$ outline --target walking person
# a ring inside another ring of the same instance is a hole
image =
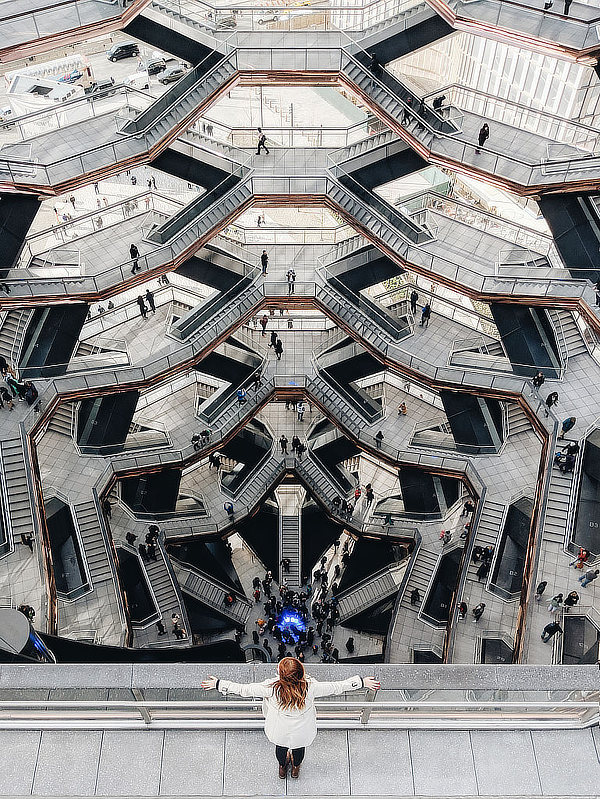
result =
[[[548,611],[552,613],[556,613],[563,605],[563,595],[564,594],[560,593],[553,597],[550,601],[548,607]]]
[[[288,296],[295,293],[295,286],[296,274],[294,270],[290,269],[287,273],[286,278],[287,276],[288,288]]]
[[[288,440],[284,433],[280,438],[279,442],[280,444],[281,450],[281,454],[286,455],[287,455],[288,451],[287,449],[288,441]]]
[[[303,416],[305,412],[305,408],[304,404],[302,400],[300,400],[297,404],[296,408],[297,412],[297,420],[300,422],[304,421],[303,420]]]
[[[560,435],[557,437],[562,440],[567,432],[568,433],[574,426],[576,422],[576,417],[569,417],[562,421],[562,429]]]
[[[274,348],[277,342],[278,338],[277,332],[275,331],[271,331],[270,337],[269,348],[273,347]]]
[[[419,297],[417,291],[413,289],[410,295],[410,305],[411,313],[415,316],[417,309],[417,304]]]
[[[553,636],[559,632],[562,632],[562,629],[558,621],[553,621],[544,627],[543,631],[541,635],[541,640],[546,644]]]
[[[571,591],[565,599],[563,605],[566,613],[568,613],[572,607],[574,607],[578,604],[579,600],[579,594],[575,591]]]
[[[285,779],[291,764],[291,778],[298,778],[306,747],[314,741],[317,733],[315,699],[331,695],[340,695],[350,691],[363,689],[378,690],[381,683],[373,676],[362,678],[358,675],[341,681],[319,682],[306,675],[303,664],[296,658],[286,656],[278,663],[277,676],[258,683],[241,684],[211,676],[201,684],[204,690],[216,689],[225,696],[232,693],[244,697],[263,698],[263,711],[265,718],[265,733],[269,741],[275,745],[280,779]]]
[[[547,586],[547,581],[541,581],[538,585],[536,589],[535,597],[534,597],[536,601],[540,601],[543,594]]]
[[[147,319],[147,309],[143,298],[142,295],[139,295],[136,301],[139,307],[140,313],[143,319]]]
[[[488,124],[485,122],[479,132],[478,139],[478,146],[475,151],[478,155],[480,153],[480,149],[482,148],[489,137],[490,133]]]
[[[429,322],[431,315],[431,307],[428,302],[422,309],[421,315],[420,326],[428,327]]]
[[[267,271],[269,258],[266,250],[263,250],[262,254],[261,255],[261,259],[262,275],[266,275],[268,273]]]
[[[259,136],[257,144],[257,155],[261,155],[261,151],[263,148],[265,152],[268,156],[269,151],[266,145],[266,135],[263,133],[261,128],[258,128],[258,132]]]
[[[384,433],[380,430],[375,436],[375,440],[377,449],[381,449],[382,442],[384,438]]]
[[[277,360],[280,361],[283,353],[283,346],[281,340],[282,339],[278,339],[276,344],[274,348]]]
[[[266,329],[268,321],[268,316],[267,318],[266,314],[260,319],[260,323],[262,330],[261,335],[264,337],[266,334]]]
[[[0,397],[2,402],[7,405],[10,412],[14,409],[14,405],[13,400],[10,393],[9,393],[8,389],[3,386],[0,389]]]
[[[152,313],[155,314],[156,310],[154,299],[154,296],[150,289],[147,289],[145,294],[145,298]]]
[[[568,16],[569,14],[570,7],[573,1],[574,0],[564,0],[564,10],[563,12],[565,16]]]
[[[544,384],[545,380],[545,376],[542,371],[538,371],[532,379],[532,383],[534,387],[538,389]]]
[[[139,250],[135,244],[130,244],[130,258],[132,262],[132,266],[131,273],[134,274],[139,270],[141,270],[138,259],[139,257]]]
[[[599,569],[593,570],[591,568],[578,578],[578,580],[581,584],[582,588],[586,587],[589,583],[596,579],[600,573]]]
[[[485,608],[485,603],[480,603],[472,610],[472,614],[474,618],[474,623],[477,623],[483,615]]]
[[[559,400],[559,396],[557,392],[551,392],[547,397],[545,401],[546,408],[545,411],[545,416],[548,417],[549,415],[549,411],[552,407],[557,405]]]

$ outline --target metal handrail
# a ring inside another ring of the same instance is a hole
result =
[[[444,86],[435,91],[423,96],[423,102],[441,94],[454,92],[479,97],[496,104],[510,107],[528,114],[537,116],[542,120],[558,123],[566,128],[571,128],[593,135],[597,141],[600,136],[600,130],[589,125],[571,120],[549,112],[537,109],[507,98],[495,96],[481,90],[457,83],[453,83]],[[477,116],[490,116],[486,111]],[[502,0],[502,2],[511,2],[511,0]],[[468,111],[472,114],[477,112]],[[567,144],[569,142],[560,142]]]
[[[509,728],[569,728],[584,729],[596,725],[600,716],[600,703],[596,700],[509,701],[500,698],[463,700],[422,700],[414,697],[392,700],[379,699],[382,693],[368,692],[365,701],[355,701],[344,698],[333,701],[316,700],[315,705],[320,714],[319,725],[323,728],[361,729],[376,728],[400,729],[421,723],[428,727],[473,729],[478,727]],[[242,700],[226,698],[219,700],[101,700],[9,700],[0,702],[0,728],[42,729],[47,728],[69,729],[78,728],[154,728],[221,729],[233,728],[250,729],[263,728],[264,722],[260,697]],[[132,695],[144,696],[141,689],[131,688]]]

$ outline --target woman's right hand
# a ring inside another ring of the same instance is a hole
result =
[[[201,683],[201,685],[204,690],[208,690],[215,689],[217,685],[217,678],[213,676],[209,676],[209,678]]]
[[[363,683],[365,688],[372,690],[380,690],[380,681],[373,676],[363,677]]]

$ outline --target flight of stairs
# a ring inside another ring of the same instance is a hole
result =
[[[103,534],[96,504],[93,500],[74,505],[74,513],[79,529],[92,586],[98,585],[100,583],[113,580],[113,573],[110,558]]]
[[[406,568],[406,561],[401,564],[392,566],[364,581],[358,586],[346,592],[338,597],[339,601],[338,609],[340,615],[339,619],[341,623],[369,608],[392,595],[398,591]]]
[[[74,354],[75,357],[83,357],[97,354],[104,351],[101,347],[88,341],[79,341]]]
[[[156,546],[157,560],[147,559],[143,564],[154,595],[159,612],[165,624],[170,623],[172,614],[176,613],[182,617],[183,627],[189,635],[181,640],[181,644],[189,640],[191,631],[183,603],[175,586],[166,561],[167,556],[161,546]]]
[[[567,359],[588,352],[586,344],[571,312],[564,309],[552,309],[547,311],[556,331],[556,335],[561,361],[563,364],[567,362]]]
[[[54,432],[67,437],[71,437],[72,433],[73,412],[74,408],[73,403],[68,402],[60,405],[59,406],[52,416],[47,429]]]
[[[281,548],[280,550],[282,558],[289,558],[291,562],[289,572],[281,572],[281,581],[285,580],[289,587],[300,587],[300,520],[298,515],[288,516],[281,515],[280,519],[281,539]]]
[[[410,7],[371,26],[370,26],[363,31],[361,38],[366,38],[382,30],[387,30],[392,26],[404,19],[415,15],[429,8],[428,3],[422,2]]]
[[[544,541],[558,544],[562,547],[565,543],[566,527],[569,509],[571,492],[573,484],[573,473],[563,473],[558,468],[553,466],[549,486],[547,503],[542,536]]]
[[[424,549],[421,547],[418,552],[402,598],[402,605],[418,612],[423,604],[426,597],[427,590],[437,563],[440,552],[431,550]],[[412,592],[416,587],[419,591],[421,596],[421,603],[415,606],[411,606],[410,601],[410,597]]]
[[[15,369],[18,363],[12,363],[13,358],[17,362],[27,326],[33,311],[30,309],[20,310],[20,309],[8,311],[0,327],[0,355],[4,357]]]
[[[519,403],[510,403],[508,406],[508,435],[514,435],[531,430],[531,424]]]
[[[221,583],[208,574],[184,566],[176,561],[172,560],[174,570],[182,591],[235,622],[238,626],[244,626],[247,622],[252,609],[252,603],[244,597],[231,589],[231,587]],[[227,593],[232,593],[236,598],[236,602],[231,606],[227,606],[222,602]]]
[[[18,437],[7,439],[1,442],[2,465],[5,479],[8,502],[8,511],[14,539],[18,539],[22,533],[28,534],[34,531],[32,512],[22,440]]]
[[[502,529],[505,513],[506,505],[490,500],[485,500],[475,533],[474,544],[483,548],[489,546],[496,547]],[[477,571],[481,564],[481,561],[476,562],[470,561],[467,572],[467,579],[472,579],[477,581]]]

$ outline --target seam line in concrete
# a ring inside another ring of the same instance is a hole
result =
[[[33,795],[33,792],[38,765],[41,746],[42,734],[44,734],[40,730],[38,738],[38,744],[35,763],[32,776],[30,790],[30,794]]]
[[[96,768],[96,772],[93,791],[93,795],[96,796],[97,794],[100,765],[104,743],[105,730],[101,730],[100,744]]]
[[[474,773],[475,785],[476,791],[478,796],[481,796],[477,774],[477,769],[474,755],[472,737],[470,729],[468,732],[469,738],[470,751],[471,755]]]
[[[414,796],[416,795],[415,784],[415,777],[413,763],[412,754],[412,750],[411,731],[407,729],[408,748],[410,768],[411,779],[412,783],[412,795]]]
[[[163,771],[164,757],[165,746],[165,742],[167,730],[163,730],[160,758],[159,775],[157,791],[157,796],[160,796],[161,792]]]
[[[528,732],[531,742],[533,754],[536,770],[536,774],[540,791],[540,795],[543,795],[543,787],[537,758],[537,754],[535,745],[535,741],[532,734],[531,729]]]

